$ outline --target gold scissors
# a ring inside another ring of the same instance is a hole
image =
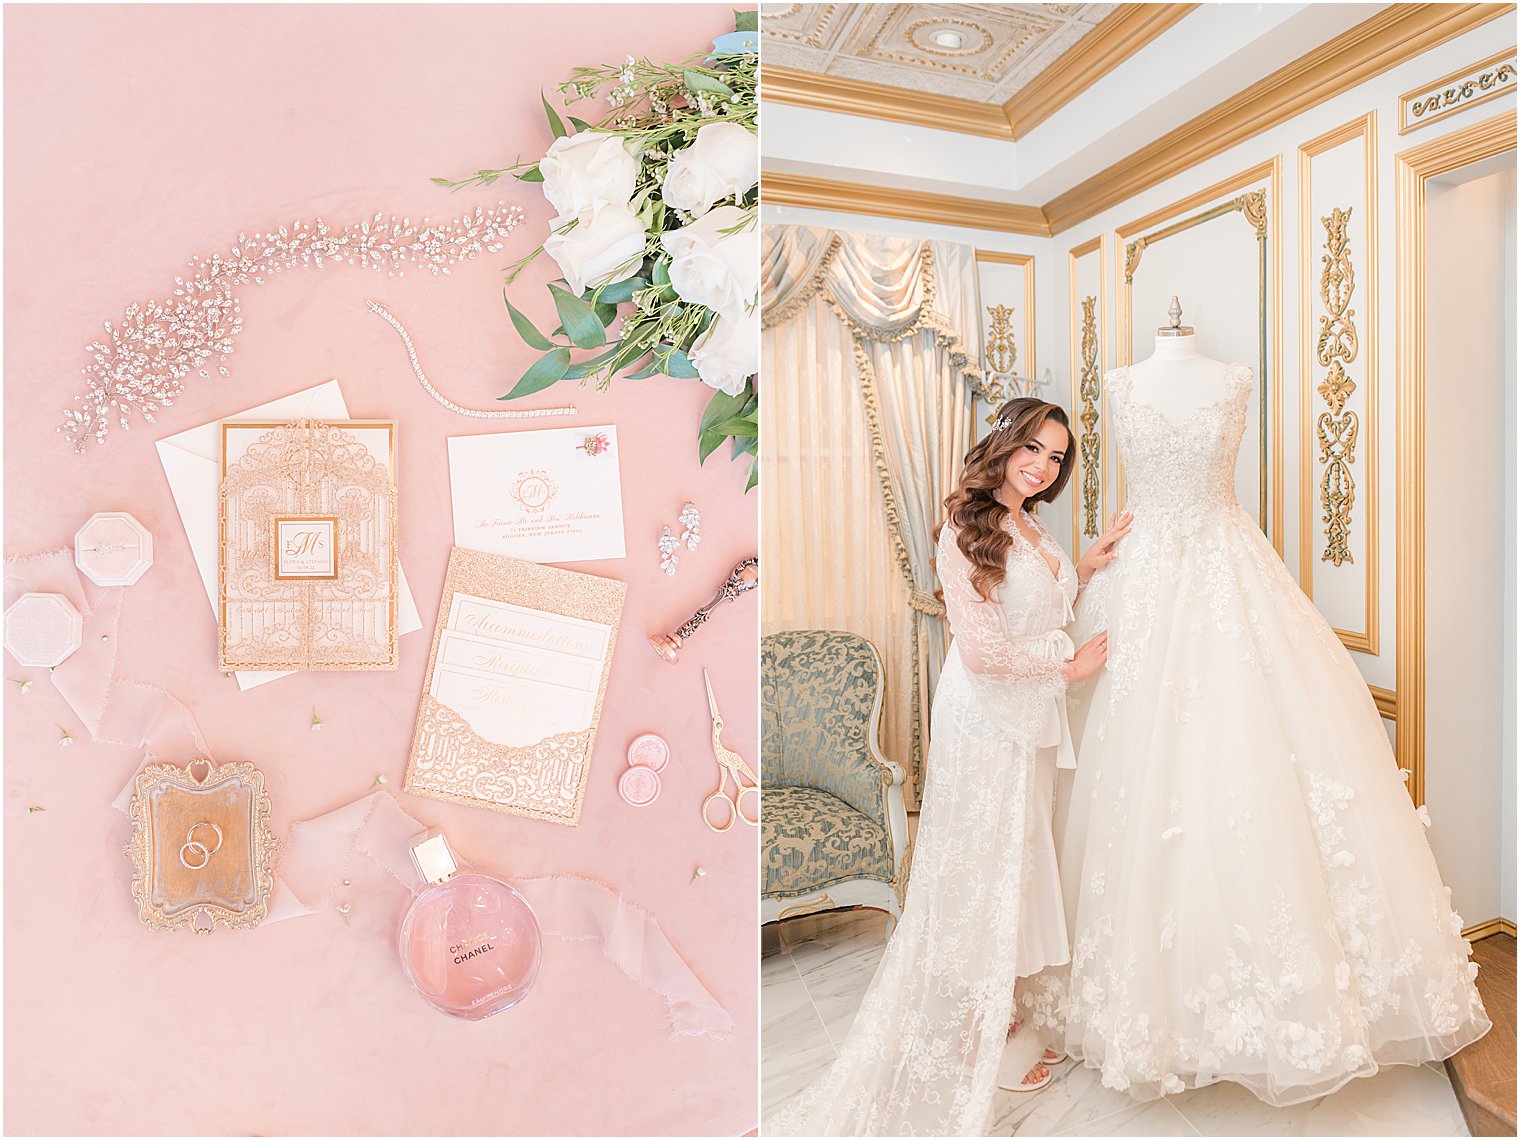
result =
[[[724,720],[718,708],[709,676],[704,668],[704,676],[712,721],[712,741],[714,753],[720,768],[720,777],[717,789],[703,801],[702,812],[703,820],[713,832],[727,832],[738,818],[752,826],[758,826],[759,794],[758,778],[739,754],[723,745],[720,738],[724,727]],[[728,807],[721,826],[714,823],[710,815],[710,805],[715,801],[720,801]],[[745,814],[742,809],[746,794],[755,796],[753,814]],[[737,792],[731,798],[726,792],[727,777],[732,774]]]

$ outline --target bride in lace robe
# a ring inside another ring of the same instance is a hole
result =
[[[1091,548],[1078,569],[1035,518],[1034,505],[1056,499],[1067,481],[1074,445],[1063,410],[1035,399],[1016,399],[1002,406],[996,428],[969,452],[957,489],[946,501],[948,519],[939,536],[937,565],[953,639],[934,699],[926,786],[910,884],[903,913],[833,1068],[762,1126],[764,1135],[961,1135],[986,1133],[1013,1007],[1015,979],[1067,961],[1067,941],[1051,826],[1057,762],[1072,762],[1064,700],[1067,684],[1091,676],[1105,661],[1106,635],[1098,633],[1077,653],[1065,631],[1080,582],[1109,561],[1126,527],[1122,520]],[[1038,1064],[1024,1083],[1038,1087],[1046,1074]]]

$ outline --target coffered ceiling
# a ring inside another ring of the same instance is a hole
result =
[[[1037,75],[1095,29],[1119,4],[762,4],[762,48],[766,62],[787,68],[1001,106],[1009,101]]]

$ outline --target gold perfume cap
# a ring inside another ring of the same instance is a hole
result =
[[[413,840],[410,849],[411,858],[419,875],[429,885],[444,882],[458,873],[457,861],[442,831],[435,829]]]

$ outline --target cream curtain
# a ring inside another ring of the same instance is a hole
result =
[[[764,547],[769,565],[763,612],[767,629],[843,628],[872,639],[888,665],[884,749],[909,769],[915,800],[922,787],[921,758],[926,752],[929,702],[943,659],[946,637],[933,566],[933,532],[971,436],[972,398],[982,385],[976,338],[978,303],[974,250],[968,246],[791,226],[766,226],[763,240],[762,407],[767,465],[762,485]]]

